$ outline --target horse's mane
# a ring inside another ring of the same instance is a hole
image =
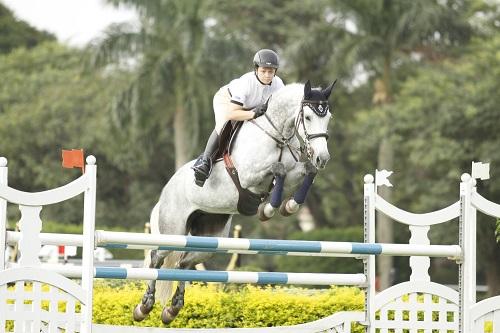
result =
[[[292,83],[283,87],[274,93],[270,99],[268,109],[278,113],[289,113],[293,110],[294,113],[298,111],[300,107],[300,103],[303,97],[304,93],[304,84],[298,83]]]

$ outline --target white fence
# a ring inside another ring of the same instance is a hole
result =
[[[361,323],[369,333],[410,332],[451,332],[484,333],[486,327],[491,327],[493,333],[500,333],[500,295],[476,303],[476,211],[500,218],[500,206],[485,199],[476,190],[476,180],[467,174],[462,175],[458,201],[439,211],[423,214],[413,214],[397,208],[376,194],[372,175],[365,176],[364,195],[364,221],[365,243],[327,242],[300,242],[269,240],[189,238],[171,235],[140,235],[129,233],[95,232],[95,206],[96,172],[95,160],[91,155],[87,160],[86,173],[73,182],[56,189],[35,193],[17,191],[7,185],[7,160],[0,157],[0,330],[5,330],[7,326],[15,324],[15,332],[58,332],[63,329],[67,332],[128,332],[193,331],[188,329],[142,328],[91,324],[93,277],[124,278],[152,278],[161,275],[169,279],[179,278],[209,281],[203,277],[216,276],[218,281],[231,282],[319,283],[318,282],[358,285],[366,290],[365,312],[341,312],[314,322],[286,327],[265,328],[266,331],[299,332],[351,332],[351,323]],[[94,267],[93,246],[140,248],[156,248],[162,246],[173,250],[251,253],[270,252],[274,249],[276,254],[334,256],[354,256],[364,261],[364,272],[359,274],[305,274],[299,276],[295,273],[250,273],[240,272],[237,279],[227,272],[206,273],[193,271],[169,272],[104,268]],[[40,213],[43,206],[66,200],[84,193],[84,235],[43,234]],[[412,273],[409,281],[401,283],[375,294],[375,255],[408,255]],[[75,245],[83,247],[83,265],[69,268],[42,265],[37,257],[42,244]],[[375,213],[376,209],[410,228],[411,236],[407,244],[375,244]],[[460,276],[458,292],[446,286],[432,282],[428,272],[431,256],[446,256],[457,262]],[[442,245],[430,245],[428,234],[431,226],[449,221],[456,222],[458,217],[460,244]],[[20,233],[6,232],[6,203],[18,204],[22,215],[19,223]],[[7,268],[4,252],[8,242],[18,242],[20,257],[17,265]],[[262,329],[199,329],[200,332],[262,331]],[[58,312],[59,302],[66,304],[66,312]],[[71,280],[68,276],[81,277],[81,285]],[[42,309],[41,302],[50,301],[49,310]],[[81,311],[76,310],[77,303],[81,303]]]

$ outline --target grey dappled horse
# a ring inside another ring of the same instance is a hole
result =
[[[282,185],[277,194],[272,193],[271,202],[281,202],[281,197],[288,198],[305,179],[310,171],[324,168],[330,157],[327,146],[327,131],[330,118],[328,100],[335,82],[325,89],[312,89],[309,80],[305,85],[296,83],[287,85],[271,96],[266,114],[252,121],[244,122],[233,145],[231,159],[238,172],[241,186],[255,193],[268,193],[271,183]],[[165,234],[222,237],[228,237],[232,216],[239,213],[237,207],[239,194],[235,185],[225,169],[224,162],[214,164],[212,173],[203,187],[196,186],[191,161],[179,169],[164,187],[159,200],[151,215],[151,232]],[[153,250],[149,259],[149,268],[168,268],[193,269],[196,264],[206,261],[214,253],[202,252],[180,252],[160,250]],[[134,310],[134,319],[139,321],[144,319],[152,309],[155,301],[155,288],[159,293],[158,298],[163,301],[167,301],[171,294],[173,281],[158,281],[158,289],[154,280],[149,282],[147,290],[141,302]],[[163,308],[162,320],[166,325],[174,319],[184,304],[184,296],[185,282],[179,282],[170,306]],[[265,214],[269,218],[269,203],[266,209],[259,209],[259,215]],[[306,192],[312,182],[311,178],[309,184],[303,185],[302,192]]]

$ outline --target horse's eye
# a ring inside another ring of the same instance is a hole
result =
[[[311,119],[311,117],[310,116],[306,116],[305,119],[305,120],[310,121]]]

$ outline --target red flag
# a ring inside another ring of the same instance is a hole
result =
[[[62,150],[62,166],[65,168],[80,168],[82,169],[82,173],[84,173],[84,154],[83,149],[74,149],[70,150]]]

